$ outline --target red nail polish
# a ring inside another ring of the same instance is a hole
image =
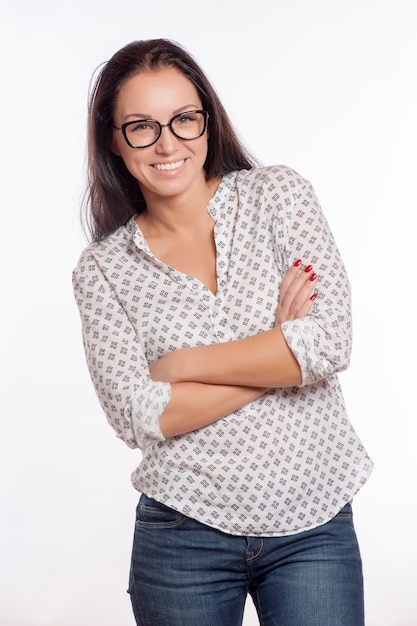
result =
[[[313,272],[309,278],[310,281],[314,281],[317,277],[317,274]]]
[[[313,293],[311,297],[310,295],[310,300],[313,301],[317,298],[317,294],[315,292],[314,295]]]
[[[301,259],[299,259],[295,261],[294,264],[295,267],[299,267],[300,266],[302,262]]]
[[[311,271],[313,269],[312,266],[313,265],[308,265],[305,269],[304,271],[307,273]]]

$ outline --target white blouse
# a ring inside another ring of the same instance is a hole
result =
[[[86,247],[73,274],[74,290],[81,317],[84,343],[89,370],[103,409],[112,427],[128,446],[141,448],[143,460],[131,476],[134,488],[196,520],[230,534],[272,536],[292,534],[321,525],[333,517],[361,489],[372,469],[372,463],[347,417],[337,374],[348,366],[351,349],[350,285],[335,241],[309,182],[288,167],[276,166],[229,173],[224,177],[207,208],[215,223],[218,291],[215,295],[195,277],[183,274],[154,257],[133,218],[104,240]],[[301,386],[268,390],[258,399],[210,425],[184,435],[164,439],[158,421],[171,396],[171,384],[151,381],[148,365],[173,349],[241,339],[274,327],[281,280],[292,263],[299,258],[306,264],[312,264],[318,276],[315,305],[306,317],[282,324],[283,333],[302,370]]]

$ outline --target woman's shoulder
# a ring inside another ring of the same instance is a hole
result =
[[[132,239],[136,231],[134,216],[125,224],[121,226],[116,230],[102,239],[89,243],[82,252],[77,263],[77,267],[90,263],[94,263],[99,265],[107,259],[115,258],[128,249],[129,243]]]
[[[289,191],[296,191],[310,184],[308,180],[293,168],[286,165],[268,165],[260,167],[254,167],[249,170],[241,170],[236,173],[236,185],[239,187],[262,187],[272,191],[276,190]]]
[[[297,187],[306,185],[309,182],[300,173],[291,167],[283,164],[278,164],[266,166],[256,167],[249,170],[242,170],[237,173],[237,179],[246,184],[254,182],[263,183],[267,182],[282,184],[286,183],[293,187],[297,186]]]

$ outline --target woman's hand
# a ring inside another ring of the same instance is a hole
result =
[[[276,317],[276,325],[280,325],[284,322],[304,317],[310,310],[316,297],[316,293],[313,293],[317,277],[310,264],[303,270],[301,266],[301,260],[297,260],[288,271],[281,284],[279,302]]]

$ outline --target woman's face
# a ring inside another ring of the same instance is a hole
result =
[[[128,170],[138,182],[148,205],[155,199],[179,196],[188,192],[197,193],[201,185],[206,185],[203,167],[207,154],[207,132],[197,139],[185,140],[177,138],[168,127],[163,127],[161,135],[156,143],[144,148],[132,148],[128,146],[122,133],[114,130],[112,150],[122,158]],[[114,125],[120,128],[124,123],[136,120],[152,119],[166,125],[176,114],[203,108],[202,103],[195,87],[185,75],[173,68],[163,68],[158,70],[137,74],[124,83],[117,96],[114,113]]]

